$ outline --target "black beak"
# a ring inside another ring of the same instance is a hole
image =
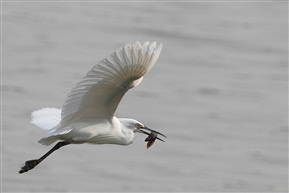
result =
[[[147,127],[143,127],[145,128],[142,128],[139,130],[140,132],[148,135],[149,137],[145,140],[147,141],[151,140],[148,138],[152,135],[151,134],[147,132],[148,131],[150,131],[152,133],[158,134],[166,138],[167,137],[163,134],[159,132],[154,130]],[[166,142],[164,140],[159,138],[159,137],[156,136],[155,138],[163,142]],[[148,130],[146,131],[144,130]]]

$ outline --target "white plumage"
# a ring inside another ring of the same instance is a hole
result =
[[[162,47],[162,43],[157,47],[155,42],[152,43],[146,42],[142,45],[138,42],[134,44],[128,44],[114,52],[94,66],[78,84],[69,93],[61,110],[53,108],[46,108],[33,112],[31,122],[42,129],[49,130],[49,135],[38,142],[42,144],[49,145],[58,140],[70,141],[72,143],[94,143],[99,144],[108,143],[124,145],[132,143],[134,138],[134,132],[138,131],[136,125],[140,125],[143,129],[144,125],[133,119],[119,119],[113,116],[117,107],[124,94],[130,89],[136,86],[142,81],[143,77],[154,65],[160,54]]]
[[[41,128],[49,131],[48,136],[38,140],[42,145],[49,145],[60,140],[55,146],[40,158],[26,161],[24,165],[19,172],[20,174],[31,170],[57,149],[69,144],[80,144],[84,143],[99,144],[110,144],[127,145],[132,143],[135,136],[135,132],[139,132],[148,135],[146,139],[148,148],[153,144],[156,139],[164,141],[156,136],[159,134],[166,138],[166,136],[145,126],[141,123],[134,119],[120,118],[115,117],[114,114],[121,99],[128,90],[136,86],[142,81],[143,77],[154,65],[159,56],[162,48],[162,43],[157,47],[155,42],[152,43],[146,42],[142,45],[138,41],[134,44],[128,44],[114,52],[94,66],[78,84],[71,90],[66,99],[62,109],[50,108],[45,108],[32,112],[31,117],[31,123]]]
[[[35,125],[40,128],[45,129],[43,130],[48,130],[51,132],[53,131],[53,127],[54,129],[60,123],[61,119],[61,111],[60,109],[52,108],[45,108],[38,110],[31,113],[31,123]]]

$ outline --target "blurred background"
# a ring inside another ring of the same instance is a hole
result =
[[[1,188],[3,192],[212,192],[288,192],[288,2],[122,2],[11,2],[2,2],[2,120],[1,159],[2,165]],[[100,145],[71,145],[57,151],[32,171],[19,176],[18,171],[26,160],[38,158],[51,148],[36,143],[47,133],[30,124],[30,113],[43,107],[54,107],[61,108],[67,94],[92,66],[115,50],[127,43],[148,41],[163,42],[163,50],[156,65],[145,78],[141,85],[127,93],[117,111],[117,117],[131,117],[167,135],[166,143],[156,142],[148,151],[144,142],[145,136],[139,134],[133,145],[128,146]]]

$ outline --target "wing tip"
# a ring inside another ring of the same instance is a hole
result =
[[[56,108],[50,108],[46,107],[48,108],[43,108],[32,112],[31,115],[31,123],[40,128],[46,130],[51,130],[60,123],[61,119],[61,110]]]

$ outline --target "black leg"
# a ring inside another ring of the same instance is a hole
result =
[[[62,142],[58,142],[54,147],[41,157],[38,159],[30,160],[26,161],[24,166],[23,166],[19,172],[19,174],[26,172],[32,169],[36,166],[47,157],[56,150],[60,148],[61,147],[62,147],[71,143],[72,142],[66,141],[60,141]]]

